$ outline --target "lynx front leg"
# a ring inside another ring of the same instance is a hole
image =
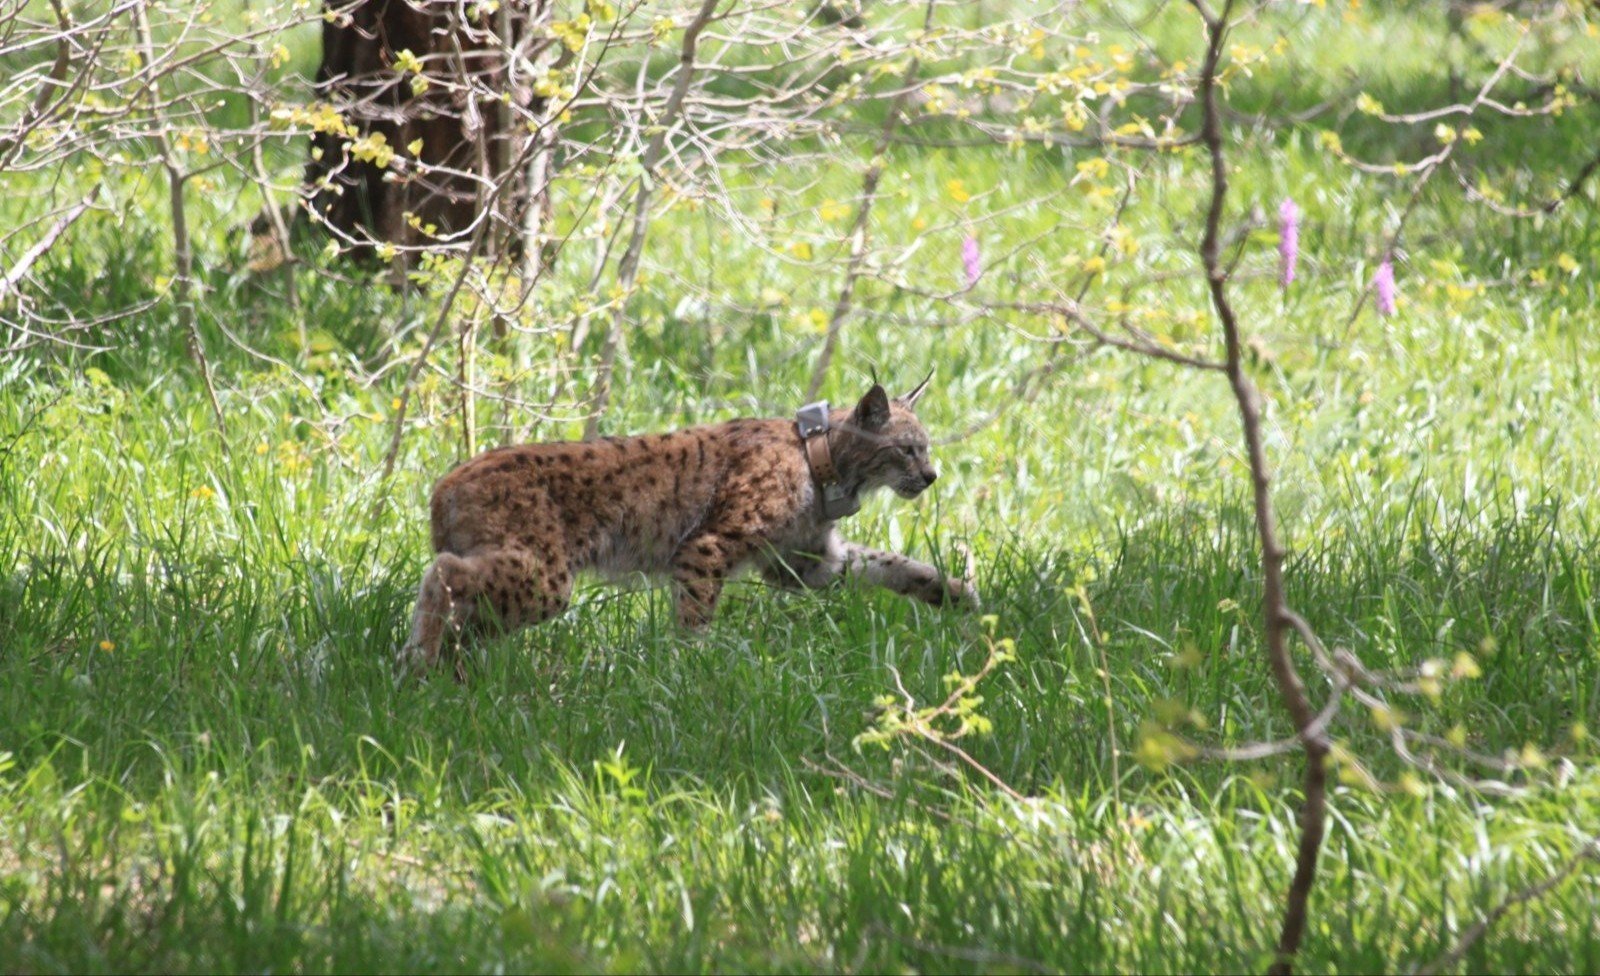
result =
[[[760,571],[769,584],[786,589],[820,589],[828,587],[839,581],[844,567],[841,543],[836,539],[831,539],[814,548],[795,549],[771,553],[761,564]]]
[[[977,592],[970,580],[947,578],[934,567],[895,553],[877,550],[846,541],[840,541],[840,553],[843,572],[852,577],[934,605],[954,604],[975,611],[980,604]]]

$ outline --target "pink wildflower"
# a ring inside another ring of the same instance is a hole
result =
[[[967,236],[963,242],[961,252],[967,286],[970,288],[976,285],[982,273],[979,245],[977,238],[973,236]]]
[[[1385,257],[1378,267],[1373,279],[1373,287],[1375,292],[1377,309],[1380,315],[1389,316],[1396,312],[1396,288],[1393,268],[1390,259]]]
[[[1285,289],[1295,280],[1299,249],[1300,210],[1291,199],[1285,199],[1279,208],[1280,236],[1279,250],[1280,258],[1280,285]]]

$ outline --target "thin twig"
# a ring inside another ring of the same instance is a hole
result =
[[[180,166],[166,127],[155,128],[154,135],[168,183],[168,204],[172,227],[175,270],[173,281],[178,324],[187,335],[191,355],[199,369],[224,445],[227,437],[226,421],[218,397],[211,367],[198,327],[193,298],[193,254],[187,217],[184,185],[189,175]],[[138,4],[135,13],[136,29],[146,67],[155,64],[156,53],[145,4]],[[153,109],[160,96],[156,78],[152,77],[146,90]]]
[[[1549,876],[1510,895],[1492,908],[1481,920],[1466,931],[1451,949],[1413,971],[1419,976],[1428,976],[1453,967],[1497,923],[1511,910],[1545,895],[1578,872],[1585,862],[1600,859],[1600,839],[1591,839],[1569,860]]]
[[[867,252],[869,223],[895,130],[898,126],[906,99],[915,88],[914,84],[920,65],[920,57],[911,56],[901,78],[901,88],[888,107],[873,154],[863,178],[862,191],[850,236],[850,252],[844,280],[835,301],[822,346],[809,383],[805,399],[811,401],[816,399],[826,379],[844,323],[852,309],[855,290]],[[936,9],[936,0],[928,0],[925,10],[923,32],[931,30]]]
[[[641,159],[641,170],[634,208],[632,232],[628,246],[619,262],[618,281],[622,297],[615,302],[602,348],[591,412],[585,426],[584,440],[592,440],[599,434],[599,426],[609,405],[618,355],[625,340],[623,319],[628,297],[633,294],[638,267],[650,221],[649,209],[658,167],[665,153],[668,135],[677,122],[686,95],[696,72],[696,56],[700,36],[710,21],[720,0],[704,0],[693,21],[685,29],[674,87],[654,128]]]
[[[28,274],[36,261],[55,244],[58,239],[87,211],[99,192],[98,186],[81,201],[70,208],[60,216],[42,238],[22,254],[0,281],[0,305],[10,297],[12,292]]]
[[[1380,261],[1391,254],[1398,246],[1402,235],[1412,215],[1416,212],[1424,190],[1441,167],[1451,159],[1461,140],[1449,141],[1440,151],[1423,161],[1410,193],[1393,230],[1387,237],[1379,252]],[[1522,35],[1500,62],[1469,104],[1455,107],[1456,114],[1463,114],[1470,119],[1509,70],[1521,50],[1526,35]],[[1348,341],[1353,327],[1373,290],[1373,285],[1370,281],[1359,293],[1345,324],[1342,341]]]

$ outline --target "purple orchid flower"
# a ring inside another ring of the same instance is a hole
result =
[[[961,256],[968,288],[975,286],[982,273],[979,244],[976,236],[967,236],[962,243]]]
[[[1280,235],[1279,249],[1280,261],[1280,286],[1286,289],[1296,278],[1296,271],[1299,252],[1299,236],[1301,212],[1297,205],[1290,199],[1285,199],[1279,207]]]
[[[1389,316],[1395,314],[1397,305],[1396,287],[1393,267],[1389,258],[1385,257],[1378,267],[1373,279],[1373,287],[1375,292],[1377,309],[1380,315]]]

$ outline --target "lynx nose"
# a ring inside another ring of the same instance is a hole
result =
[[[938,473],[934,469],[928,468],[923,473],[923,477],[926,485],[931,485],[936,479],[937,481]]]

